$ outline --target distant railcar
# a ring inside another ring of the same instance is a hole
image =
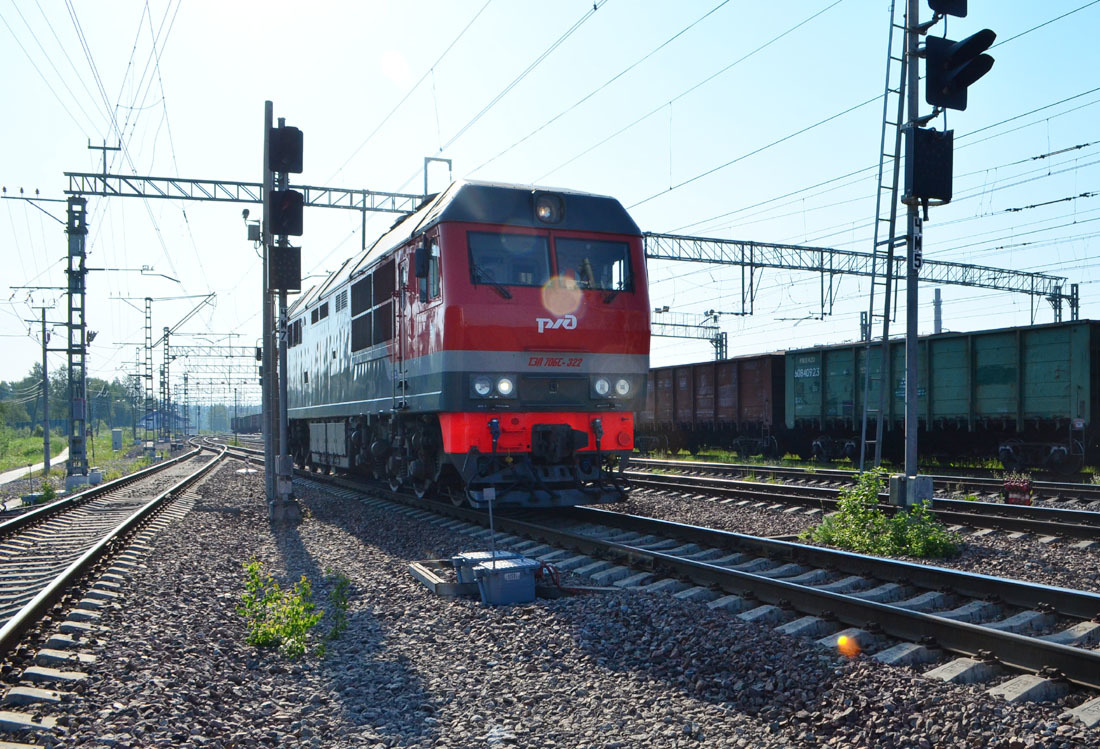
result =
[[[234,433],[254,434],[258,434],[262,433],[262,419],[260,413],[256,413],[242,416],[231,417],[231,428]]]
[[[625,495],[620,470],[634,447],[634,413],[644,401],[649,349],[649,304],[641,233],[618,200],[595,194],[465,181],[451,186],[398,223],[365,252],[298,299],[289,312],[288,414],[291,453],[298,465],[314,469],[369,473],[422,495],[439,490],[457,503],[550,506],[616,501]]]
[[[1097,420],[1099,407],[1096,385],[1100,376],[1100,324],[1088,320],[964,333],[948,333],[921,337],[918,378],[919,445],[922,454],[951,458],[959,457],[998,458],[1006,468],[1039,467],[1054,471],[1076,470],[1086,458],[1096,458],[1098,445],[1090,426]],[[858,343],[787,351],[786,424],[789,434],[811,442],[811,450],[823,457],[858,456],[867,348]],[[879,403],[883,382],[887,388],[884,412],[884,452],[896,459],[902,456],[904,435],[905,341],[890,342],[887,371],[883,377],[880,345],[870,347],[871,388],[869,396],[874,407]]]
[[[1084,461],[1100,460],[1100,444],[1092,427],[1100,415],[1100,324],[1088,320],[964,333],[949,333],[920,337],[919,440],[921,454],[943,458],[998,458],[1007,469],[1035,467],[1058,472],[1078,469]],[[805,457],[858,459],[862,425],[864,377],[869,353],[865,343],[849,343],[650,370],[646,404],[638,419],[639,434],[672,449],[727,448],[746,455],[795,453]],[[900,461],[904,446],[905,345],[901,339],[890,342],[887,371],[883,377],[880,345],[870,346],[870,398],[876,407],[885,382],[883,451],[886,456]]]
[[[686,449],[693,452],[705,447],[722,447],[748,455],[780,455],[780,439],[784,423],[784,355],[776,353],[652,369],[649,374],[645,406],[639,417],[638,433],[658,446],[673,450]]]

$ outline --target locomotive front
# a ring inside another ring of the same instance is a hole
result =
[[[621,470],[634,446],[634,413],[644,405],[649,348],[649,304],[641,233],[619,202],[609,197],[561,190],[545,191],[523,186],[465,182],[452,185],[395,225],[362,256],[353,259],[294,305],[288,332],[288,404],[290,448],[296,463],[304,468],[372,474],[397,487],[408,484],[419,496],[437,492],[474,505],[558,506],[616,501],[625,496]]]
[[[520,190],[483,185],[442,213],[437,233],[444,257],[444,305],[441,344],[447,386],[438,416],[443,456],[461,480],[466,500],[477,506],[491,499],[503,505],[548,506],[612,502],[625,496],[620,473],[634,447],[634,412],[644,404],[649,348],[649,306],[641,232],[616,200],[601,196],[561,191]]]

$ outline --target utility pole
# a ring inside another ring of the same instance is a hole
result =
[[[904,202],[907,206],[906,269],[905,487],[902,504],[912,505],[932,497],[932,478],[918,475],[919,365],[918,318],[918,275],[923,263],[923,225],[929,205],[944,205],[952,199],[953,155],[953,130],[936,131],[922,127],[948,109],[966,110],[967,88],[991,69],[994,58],[984,54],[996,38],[995,32],[985,29],[959,42],[942,37],[927,37],[923,51],[919,45],[920,36],[948,15],[966,17],[966,0],[927,0],[934,13],[931,21],[922,24],[919,19],[920,0],[908,0],[906,16],[908,76],[906,169]],[[922,56],[926,59],[925,101],[934,107],[932,114],[922,117],[919,112],[919,71],[917,59]]]
[[[88,478],[88,464],[86,450],[86,372],[87,336],[85,315],[86,267],[85,243],[87,232],[86,198],[75,196],[68,199],[66,231],[69,245],[67,273],[68,279],[68,340],[70,419],[69,452],[67,467],[66,488],[70,489],[85,484]]]
[[[49,413],[49,385],[47,356],[49,337],[49,331],[47,327],[46,310],[52,308],[43,306],[38,308],[41,312],[42,360],[42,395],[44,442],[43,478],[48,476],[51,466],[50,422]]]
[[[274,175],[270,168],[270,144],[273,121],[273,103],[265,100],[264,144],[263,149],[263,197],[262,236],[263,252],[262,307],[263,311],[261,376],[262,394],[262,415],[261,420],[264,439],[265,494],[270,507],[276,498],[275,485],[275,421],[273,414],[272,386],[275,381],[271,342],[273,334],[271,297],[269,287],[271,233],[270,228],[271,197],[274,181]]]
[[[302,172],[302,132],[296,128],[286,126],[284,117],[278,119],[278,128],[272,128],[273,104],[268,100],[265,105],[264,158],[264,208],[262,238],[264,249],[264,287],[263,394],[265,398],[262,417],[265,434],[265,476],[270,520],[292,520],[300,519],[300,510],[293,499],[291,481],[293,466],[289,453],[287,414],[287,349],[286,330],[287,292],[301,290],[300,248],[290,246],[288,237],[302,235],[303,194],[289,188],[289,174]],[[272,331],[273,291],[279,291],[277,331]],[[276,436],[278,440],[278,456],[274,457]],[[273,343],[277,340],[278,349],[273,350]]]
[[[922,224],[919,213],[919,203],[912,202],[907,206],[906,263],[906,348],[904,472],[906,477],[917,477],[918,449],[917,440],[918,420],[918,273],[922,258]],[[907,31],[907,55],[910,63],[907,70],[907,117],[908,127],[915,128],[919,117],[919,67],[917,63],[919,50],[920,27],[919,16],[919,0],[908,0],[906,19]]]

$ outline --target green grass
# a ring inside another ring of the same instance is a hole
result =
[[[837,512],[824,518],[822,523],[803,532],[801,538],[858,552],[886,556],[908,555],[923,558],[949,557],[958,553],[960,544],[958,536],[947,531],[933,515],[927,502],[889,516],[879,507],[878,496],[882,489],[884,471],[874,470],[861,474],[855,487],[841,491]]]
[[[18,436],[12,430],[5,428],[0,428],[0,472],[21,468],[42,462],[44,442],[42,436]],[[55,457],[68,445],[67,436],[51,432],[51,456]]]

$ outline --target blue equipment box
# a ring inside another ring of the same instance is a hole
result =
[[[517,558],[490,560],[473,567],[473,574],[478,584],[483,604],[502,605],[535,601],[535,573],[542,564],[537,560],[521,557]]]
[[[494,552],[488,551],[462,552],[451,559],[459,583],[476,583],[472,569],[479,564],[492,561],[494,557]],[[522,555],[516,552],[504,550],[496,550],[495,557],[498,562],[501,560],[522,558]]]

